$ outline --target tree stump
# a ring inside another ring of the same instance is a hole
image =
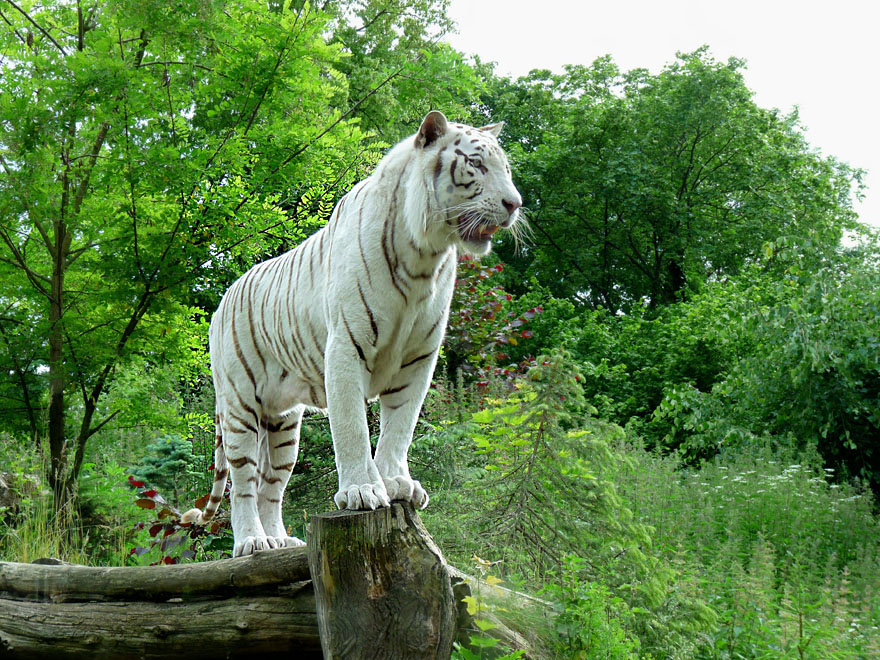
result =
[[[314,589],[321,642],[325,659],[387,658],[397,660],[448,659],[451,655],[457,611],[448,567],[439,549],[427,532],[411,504],[394,501],[390,507],[372,511],[342,511],[312,516],[308,536],[308,558]]]

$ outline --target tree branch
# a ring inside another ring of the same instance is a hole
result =
[[[13,32],[23,44],[27,45],[27,40],[18,30],[2,11],[0,11],[0,18],[12,28]]]
[[[356,110],[359,106],[400,74],[407,65],[415,63],[423,59],[423,55],[420,54],[411,61],[407,59],[401,66],[388,76],[378,85],[372,89],[343,113],[333,122],[307,143],[284,159],[269,175],[276,174],[285,166],[312,146]],[[247,197],[238,205],[237,209],[241,207],[249,197]]]
[[[88,156],[88,163],[85,168],[85,173],[76,192],[73,206],[74,214],[78,213],[84,200],[93,170],[101,148],[104,142],[110,126],[109,122],[102,123],[90,154]]]
[[[37,438],[38,433],[36,412],[31,402],[30,392],[25,377],[25,372],[12,348],[8,337],[3,325],[0,323],[0,333],[6,346],[13,363],[13,370],[18,380],[23,396],[22,403],[23,403],[27,414],[31,438]]]
[[[143,62],[135,66],[138,68],[143,68],[156,65],[168,66],[171,65],[187,66],[200,69],[211,72],[215,72],[214,68],[199,64],[180,61],[166,61],[159,60],[155,61]],[[229,77],[221,73],[217,72],[218,76],[225,78]]]
[[[122,409],[117,409],[111,414],[96,426],[88,431],[88,438],[100,431],[100,429],[108,423],[120,413]]]
[[[68,55],[61,45],[52,37],[50,33],[43,28],[20,7],[12,0],[5,0],[9,4],[25,17],[32,25],[49,39],[57,48],[64,56]]]
[[[0,236],[9,248],[15,258],[15,262],[2,258],[2,260],[22,270],[26,275],[31,283],[37,291],[46,297],[51,298],[49,291],[42,285],[51,283],[49,278],[33,271],[29,268],[23,256],[18,248],[15,244],[9,237],[5,229],[0,228]]]

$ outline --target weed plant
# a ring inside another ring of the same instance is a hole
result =
[[[623,464],[615,479],[637,519],[653,528],[654,549],[677,568],[719,615],[718,625],[694,651],[695,658],[783,658],[848,659],[880,657],[880,535],[869,490],[846,483],[834,483],[830,470],[823,470],[817,454],[767,446],[724,454],[696,469],[681,470],[676,456],[660,456],[634,444],[625,451],[632,460]]]

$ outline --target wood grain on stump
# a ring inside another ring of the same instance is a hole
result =
[[[457,609],[447,565],[439,549],[428,534],[411,504],[394,501],[391,507],[370,511],[341,511],[311,517],[308,539],[308,556],[315,595],[321,641],[325,659],[384,658],[398,660],[449,659],[452,650]]]

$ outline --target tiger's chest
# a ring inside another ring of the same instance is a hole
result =
[[[374,314],[375,326],[375,345],[370,347],[367,363],[369,370],[368,398],[373,398],[393,384],[395,378],[401,369],[418,360],[432,360],[439,348],[445,327],[454,284],[455,256],[453,249],[448,256],[448,262],[438,265],[437,271],[432,278],[415,281],[405,289],[409,296],[405,302],[399,294],[395,297],[388,294],[376,304],[377,310]],[[366,333],[368,344],[370,333]]]

